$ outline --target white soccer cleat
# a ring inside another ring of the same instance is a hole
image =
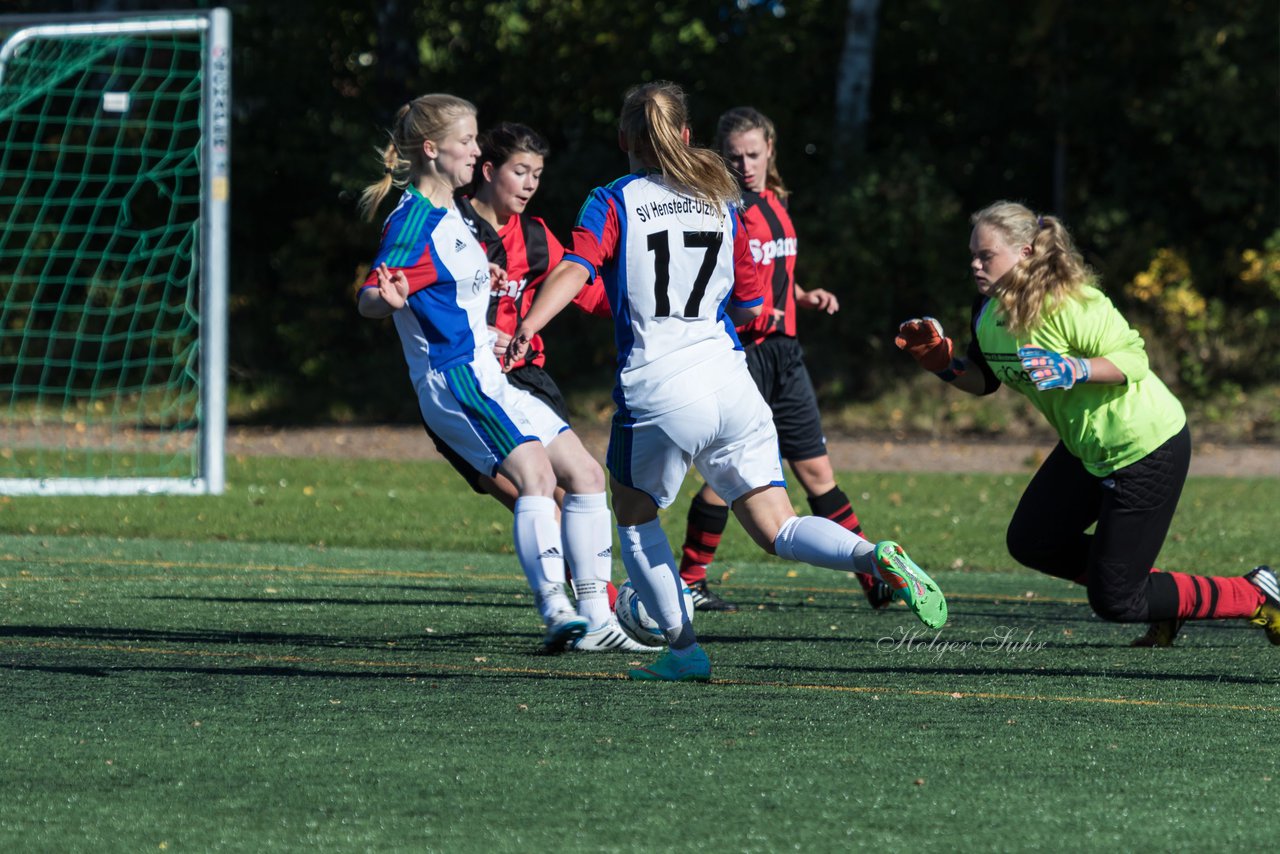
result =
[[[552,654],[562,652],[572,647],[575,642],[586,634],[588,626],[587,620],[581,617],[571,610],[561,610],[554,614],[547,622],[547,630],[543,641],[545,651]]]
[[[591,652],[652,652],[654,648],[639,643],[627,636],[615,620],[611,619],[598,628],[587,632],[572,646],[572,650]]]

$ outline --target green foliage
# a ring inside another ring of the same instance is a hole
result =
[[[891,341],[901,319],[928,314],[939,317],[947,328],[962,338],[973,291],[963,263],[968,226],[960,202],[938,177],[935,167],[908,154],[884,154],[865,157],[849,186],[816,198],[798,197],[793,207],[801,236],[798,275],[802,287],[824,287],[841,296],[843,310],[833,317],[807,314],[801,318],[803,338],[812,357],[809,362],[819,382],[830,377],[842,382],[840,397],[871,397],[883,393],[892,379],[915,365],[900,358]],[[900,370],[849,370],[849,366],[873,366],[880,368],[898,366]]]
[[[1247,249],[1240,254],[1233,290],[1234,297],[1205,295],[1183,253],[1164,247],[1155,253],[1149,266],[1126,286],[1125,294],[1137,307],[1134,316],[1159,333],[1148,338],[1156,361],[1171,361],[1173,369],[1162,373],[1177,378],[1188,391],[1203,399],[1221,390],[1261,385],[1280,373],[1280,351],[1273,345],[1280,335],[1280,230],[1275,231],[1260,249]]]
[[[837,319],[805,318],[802,329],[824,389],[834,402],[874,395],[895,381],[903,364],[886,339],[899,319],[927,311],[955,328],[966,312],[966,214],[998,198],[1014,198],[1063,216],[1109,291],[1140,320],[1169,380],[1200,396],[1227,382],[1248,393],[1275,365],[1258,347],[1274,329],[1275,297],[1241,279],[1245,251],[1261,251],[1279,221],[1275,141],[1280,134],[1274,5],[1261,0],[1112,4],[1034,0],[1013,14],[998,0],[907,0],[880,4],[867,150],[861,158],[833,150],[834,70],[840,56],[848,4],[839,0],[789,0],[786,4],[639,0],[407,0],[389,3],[313,0],[301,15],[290,3],[226,0],[235,18],[231,373],[241,395],[258,400],[281,394],[257,414],[261,419],[416,418],[389,328],[357,319],[350,298],[350,283],[375,250],[377,229],[357,223],[354,195],[379,173],[372,156],[397,105],[421,91],[456,91],[478,103],[482,126],[505,118],[527,122],[547,134],[553,150],[534,209],[564,238],[587,191],[626,169],[616,145],[617,110],[628,85],[658,78],[675,79],[690,92],[695,140],[709,141],[718,113],[748,102],[768,112],[779,128],[781,170],[794,192],[802,280],[839,291],[846,309]],[[1162,248],[1182,258],[1206,311],[1180,320],[1124,296],[1124,286],[1149,268]],[[587,392],[611,383],[609,341],[604,327],[566,319],[554,342],[552,368],[573,365],[565,384]],[[58,11],[85,5],[75,0],[11,0],[6,11]],[[120,0],[120,11],[154,6],[141,0]],[[174,0],[170,8],[214,4]]]

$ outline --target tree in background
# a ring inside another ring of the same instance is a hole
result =
[[[865,151],[870,115],[869,111],[874,51],[877,31],[879,0],[848,0],[845,22],[845,36],[835,77],[836,83],[835,106],[833,117],[835,146],[834,161],[838,173],[843,174],[845,164]]]
[[[398,354],[353,315],[353,285],[376,242],[376,230],[357,221],[353,193],[378,168],[368,142],[409,95],[454,90],[478,103],[482,122],[522,120],[547,134],[553,149],[535,211],[565,235],[584,192],[619,168],[615,123],[623,89],[636,82],[668,77],[683,84],[691,97],[695,137],[709,142],[713,118],[728,107],[751,102],[772,116],[787,147],[780,154],[806,244],[800,280],[839,291],[848,310],[805,329],[816,380],[839,398],[875,395],[907,370],[887,341],[900,318],[939,311],[970,290],[963,253],[968,213],[1001,195],[1065,216],[1110,293],[1143,324],[1149,340],[1169,339],[1168,350],[1153,349],[1166,378],[1200,394],[1230,382],[1245,392],[1280,368],[1271,352],[1252,357],[1246,343],[1275,339],[1280,312],[1247,258],[1269,257],[1276,229],[1280,75],[1274,4],[1255,0],[1114,4],[925,0],[663,0],[352,0],[184,2],[9,0],[4,12],[172,9],[225,5],[233,11],[235,127],[233,142],[232,375],[236,398],[257,401],[262,420],[417,417],[405,408]],[[568,391],[608,387],[611,361],[607,330],[566,316],[555,359],[582,368],[564,381]],[[1144,301],[1137,277],[1178,275],[1186,268],[1183,284]],[[1168,292],[1199,295],[1205,311],[1170,314]]]

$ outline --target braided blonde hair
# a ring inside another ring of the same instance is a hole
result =
[[[1086,285],[1096,281],[1096,275],[1085,263],[1063,222],[1051,215],[1038,216],[1021,203],[998,201],[973,214],[969,220],[974,227],[985,226],[999,233],[1008,247],[1030,246],[1031,253],[1016,264],[992,287],[992,296],[998,300],[1005,314],[1009,330],[1016,335],[1031,333],[1041,325],[1044,313],[1068,298],[1078,297]]]

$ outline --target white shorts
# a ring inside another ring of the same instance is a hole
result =
[[[441,372],[431,371],[416,384],[421,414],[428,427],[479,472],[492,476],[506,457],[519,445],[531,441],[539,441],[545,446],[570,427],[551,408],[528,392],[509,383],[495,364],[491,371],[486,364],[465,363]]]
[[[607,460],[610,474],[621,483],[648,494],[660,508],[669,507],[675,499],[691,464],[722,499],[731,504],[749,491],[768,485],[786,486],[771,411],[744,368],[742,382],[732,382],[689,405],[649,418],[617,414],[613,422]]]

